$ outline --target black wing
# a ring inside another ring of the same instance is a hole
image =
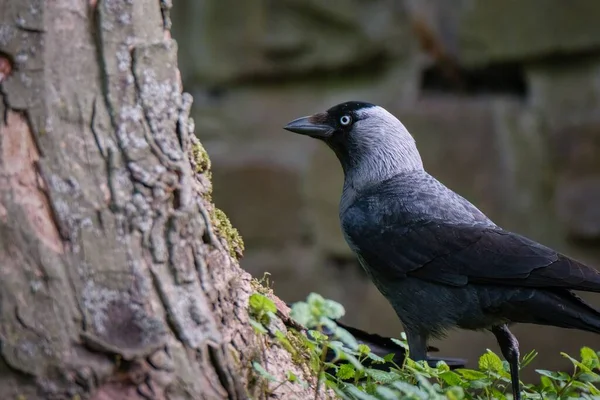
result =
[[[508,285],[528,287],[551,287],[600,292],[600,274],[594,269],[586,266],[534,241],[491,225],[457,225],[433,221],[424,221],[408,226],[388,220],[383,223],[377,222],[358,210],[347,215],[343,223],[345,232],[357,252],[373,273],[384,279],[402,278],[409,276],[452,286],[462,286],[471,283],[477,284]]]

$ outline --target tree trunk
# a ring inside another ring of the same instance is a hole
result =
[[[177,48],[169,33],[169,0],[4,0],[0,1],[0,361],[0,391],[2,399],[170,399],[315,398],[314,388],[288,384],[267,386],[253,371],[251,361],[258,361],[283,383],[286,371],[292,371],[313,383],[305,367],[292,362],[290,355],[264,335],[256,335],[248,323],[247,304],[253,289],[250,276],[239,268],[235,255],[240,252],[240,239],[210,202],[209,160],[193,132],[193,123],[188,116],[192,97],[182,93],[176,60]]]

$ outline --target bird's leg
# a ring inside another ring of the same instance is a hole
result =
[[[509,363],[512,384],[513,396],[514,400],[521,400],[520,391],[519,366],[519,359],[520,355],[519,350],[519,344],[515,336],[511,333],[506,324],[500,326],[496,326],[491,329],[497,340],[503,355]]]
[[[409,356],[412,360],[416,361],[427,360],[427,350],[426,337],[421,334],[420,333],[405,327],[405,331],[409,347]]]

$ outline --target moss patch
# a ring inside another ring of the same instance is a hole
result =
[[[295,352],[289,352],[292,356],[292,360],[299,366],[304,367],[308,366],[311,358],[310,351],[306,344],[306,339],[303,334],[292,328],[289,328],[286,333],[286,337],[288,341],[291,345],[294,348]]]
[[[230,253],[232,257],[238,259],[242,257],[244,249],[244,243],[242,238],[237,229],[233,227],[229,219],[223,211],[215,207],[213,207],[211,214],[211,222],[216,231],[225,239],[228,245]]]
[[[253,291],[269,297],[274,295],[273,289],[271,287],[271,283],[269,279],[270,273],[265,272],[262,279],[252,278],[250,284]]]
[[[201,141],[194,141],[192,144],[192,153],[193,159],[195,166],[195,173],[201,173],[206,172],[210,180],[210,174],[211,162],[208,153],[200,142]]]
[[[244,243],[237,229],[234,228],[225,213],[214,206],[210,208],[210,214],[211,224],[220,236],[226,239],[231,256],[237,259],[242,257],[244,249]],[[195,137],[192,137],[191,150],[192,166],[196,174],[203,174],[209,182],[212,180],[211,171],[211,163],[209,155],[199,140]],[[212,203],[210,188],[207,193],[203,194],[204,198]]]
[[[203,146],[196,136],[191,136],[191,145],[188,151],[188,155],[192,169],[196,175],[196,179],[202,184],[201,196],[208,201],[212,203],[212,184],[211,161],[208,154]]]

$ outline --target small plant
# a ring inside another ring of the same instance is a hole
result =
[[[266,327],[270,325],[272,319],[276,317],[277,308],[273,301],[263,294],[257,293],[253,293],[249,299],[249,306],[250,322],[254,329],[259,333],[267,333]]]
[[[274,334],[280,344],[296,357],[300,355],[308,362],[313,373],[318,377],[315,399],[321,385],[328,387],[341,399],[350,400],[468,399],[479,400],[506,400],[512,398],[509,364],[489,349],[479,358],[478,369],[460,369],[452,370],[442,360],[433,368],[423,361],[417,362],[407,357],[401,365],[393,363],[394,353],[381,357],[374,354],[368,346],[358,343],[352,335],[334,322],[345,313],[342,305],[313,293],[308,296],[307,301],[293,304],[291,317],[309,329],[306,335],[294,332],[294,336],[300,342],[293,345],[288,336],[277,330]],[[599,354],[590,348],[583,347],[580,355],[581,361],[563,353],[573,364],[573,373],[536,370],[541,376],[539,384],[522,384],[522,398],[527,399],[565,399],[569,398],[600,399],[600,390],[594,385],[600,382],[600,375],[595,372],[600,366]],[[269,299],[256,293],[250,300],[250,309],[254,325],[260,325],[262,334],[268,332],[264,327],[276,313],[275,305]],[[533,351],[522,357],[521,368],[527,367],[538,354]],[[260,375],[271,381],[273,377],[259,365],[253,365]],[[405,334],[393,341],[408,350]],[[279,383],[298,381],[291,378]],[[375,363],[379,368],[371,368]]]
[[[581,361],[577,360],[565,353],[561,353],[562,356],[570,360],[574,366],[574,371],[572,375],[564,372],[556,372],[544,370],[536,370],[541,376],[541,384],[536,387],[539,393],[543,394],[543,399],[559,399],[576,397],[586,399],[598,399],[600,395],[600,391],[593,383],[600,383],[600,376],[593,370],[597,370],[600,365],[598,353],[587,347],[583,347],[580,352]]]

